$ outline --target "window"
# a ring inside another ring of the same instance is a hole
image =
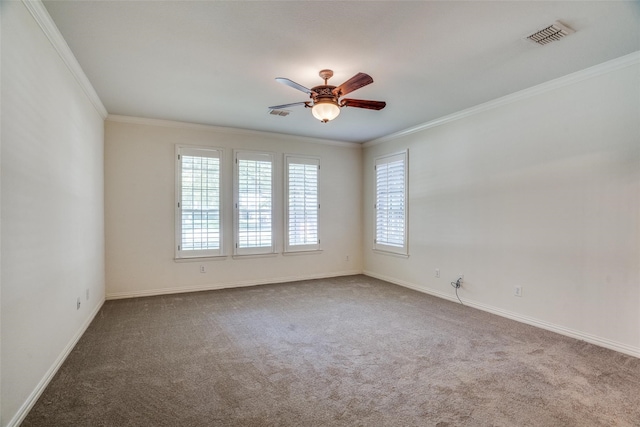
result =
[[[176,258],[184,258],[222,255],[222,249],[220,191],[221,161],[222,151],[215,149],[177,146],[176,183],[176,204],[177,208],[176,217]]]
[[[318,225],[320,208],[318,195],[319,175],[320,164],[317,158],[285,156],[285,252],[318,250],[320,242]]]
[[[376,158],[375,163],[375,232],[374,249],[404,255],[408,255],[407,234],[407,155],[407,151],[397,154]]]
[[[243,152],[237,151],[235,155],[235,223],[236,241],[235,254],[240,255],[274,253],[273,227],[273,189],[274,163],[272,154],[264,153]]]

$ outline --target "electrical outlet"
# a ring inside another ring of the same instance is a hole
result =
[[[90,297],[90,291],[88,287],[86,290],[86,300],[88,301]]]
[[[345,258],[345,262],[349,262],[350,258],[349,255],[346,255]]]
[[[77,310],[79,310],[81,305],[81,299],[79,296],[77,299]]]
[[[522,297],[522,286],[518,286],[514,287],[514,296],[518,297]]]
[[[440,269],[435,269],[435,276],[436,278],[440,278]]]
[[[205,265],[200,265],[200,273],[206,273],[206,270]]]

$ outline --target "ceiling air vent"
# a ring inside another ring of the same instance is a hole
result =
[[[564,37],[576,31],[572,29],[558,21],[555,22],[555,23],[528,36],[526,38],[531,41],[539,45],[543,45],[559,40]]]
[[[290,114],[290,111],[281,109],[271,109],[270,111],[269,109],[269,114],[279,116],[286,116]]]

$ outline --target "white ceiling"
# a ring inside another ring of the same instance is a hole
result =
[[[636,1],[347,1],[45,1],[46,7],[110,114],[162,119],[298,135],[342,141],[362,142],[385,136],[585,68],[640,50],[640,2]],[[328,83],[338,85],[360,71],[372,75],[374,83],[348,95],[353,98],[387,101],[387,108],[377,111],[345,107],[337,119],[324,125],[313,118],[309,109],[293,106],[288,117],[268,115],[268,106],[308,100],[307,95],[273,80],[284,76],[308,88],[322,83],[317,71],[324,68],[334,69],[335,75]],[[538,46],[522,38],[553,23],[559,19],[577,32],[547,46]]]

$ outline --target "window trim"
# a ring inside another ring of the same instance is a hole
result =
[[[311,156],[291,154],[285,154],[283,167],[284,171],[284,195],[283,199],[284,211],[284,254],[289,254],[301,252],[316,252],[322,250],[320,245],[321,239],[320,214],[321,201],[320,188],[320,172],[321,168],[320,157],[316,156]],[[316,222],[318,240],[316,244],[296,245],[291,245],[289,238],[289,213],[290,209],[289,200],[289,163],[298,164],[305,164],[316,165],[318,170],[317,181],[317,206],[316,210],[317,216],[317,224]]]
[[[376,157],[374,161],[373,186],[374,192],[373,245],[373,250],[380,253],[405,257],[409,256],[408,244],[409,216],[409,207],[408,190],[409,184],[408,180],[409,172],[409,154],[407,149],[403,151],[397,152]],[[394,162],[402,159],[404,166],[404,177],[403,181],[404,185],[403,191],[404,195],[404,211],[403,220],[404,224],[403,245],[399,246],[391,245],[377,242],[378,228],[378,198],[377,169],[378,165]]]
[[[176,260],[185,260],[197,258],[207,258],[224,257],[224,188],[223,184],[224,170],[224,149],[216,147],[175,144],[175,198],[174,203],[175,209],[174,224],[175,232],[174,255]],[[197,250],[192,250],[186,251],[181,249],[182,243],[182,155],[190,155],[189,153],[194,156],[218,158],[219,162],[219,209],[219,249]]]
[[[233,219],[234,235],[233,256],[261,255],[276,254],[276,240],[275,195],[275,187],[276,161],[274,153],[261,151],[239,150],[233,150],[234,159],[233,164],[234,171],[233,176],[233,208],[234,212]],[[240,218],[239,217],[240,212],[239,205],[239,160],[246,160],[245,159],[258,161],[265,160],[266,157],[271,163],[271,245],[262,247],[249,247],[243,248],[239,247]]]

